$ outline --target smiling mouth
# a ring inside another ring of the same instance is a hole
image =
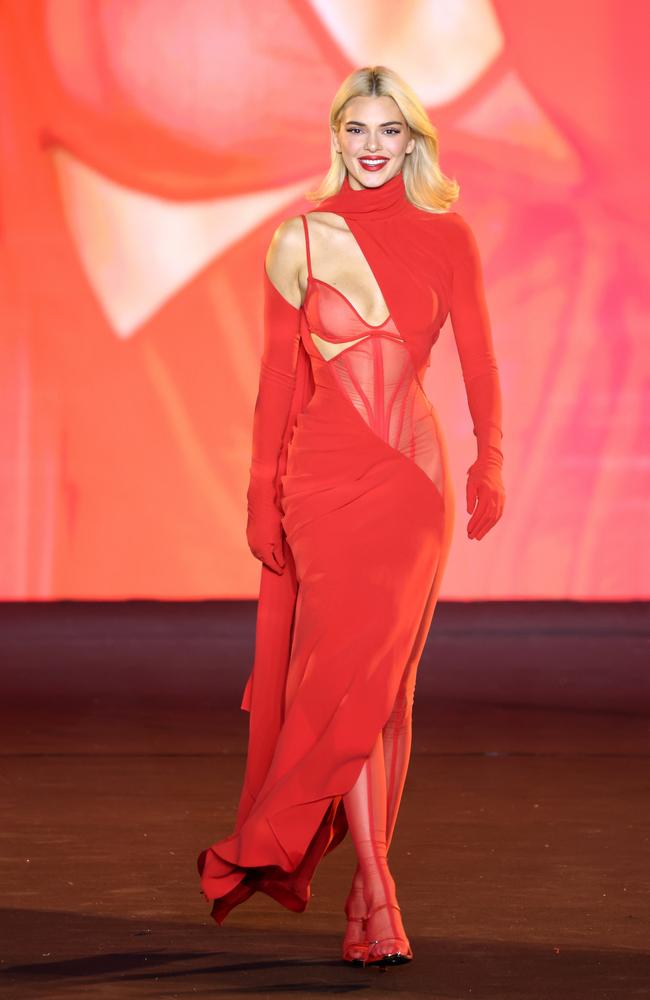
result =
[[[376,172],[382,169],[388,162],[388,158],[384,157],[362,157],[358,159],[360,164],[365,171],[372,171]]]

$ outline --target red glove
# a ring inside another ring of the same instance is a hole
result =
[[[494,352],[490,321],[485,296],[481,259],[476,241],[470,227],[458,213],[454,213],[455,228],[452,292],[450,313],[477,444],[478,457],[468,470],[466,496],[468,513],[472,515],[467,525],[468,537],[480,540],[501,517],[505,502],[505,494],[501,474],[503,455],[501,450],[502,432],[502,404],[499,376]]]
[[[279,458],[282,450],[296,379],[296,372],[300,342],[300,310],[287,301],[272,283],[264,267],[264,345],[260,368],[259,388],[254,411],[252,454],[247,501],[248,512],[247,539],[251,552],[274,572],[281,573],[285,565],[284,534],[281,523],[282,512],[279,505],[277,476]],[[283,253],[276,240],[275,260]]]
[[[480,540],[502,516],[505,502],[505,493],[501,473],[501,459],[480,456],[469,468],[466,489],[467,511],[472,515],[467,526],[468,537]]]
[[[249,547],[253,555],[275,571],[280,573],[284,569],[286,558],[284,550],[284,535],[281,523],[282,513],[275,501],[266,481],[252,478],[247,492],[248,516],[246,534]]]

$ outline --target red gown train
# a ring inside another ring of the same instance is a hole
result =
[[[501,399],[478,250],[469,226],[458,213],[428,213],[408,201],[401,172],[379,188],[353,191],[346,178],[339,194],[321,203],[317,211],[333,211],[343,216],[380,286],[390,313],[380,325],[369,325],[340,291],[312,273],[309,220],[303,215],[309,283],[302,309],[296,309],[277,291],[265,272],[265,342],[254,422],[249,515],[265,524],[284,569],[280,574],[262,564],[254,661],[241,704],[250,713],[247,766],[233,833],[200,853],[198,860],[201,889],[217,922],[256,891],[263,891],[292,911],[305,910],[312,877],[319,860],[341,842],[348,829],[342,797],[354,784],[406,683],[412,699],[417,668],[439,593],[455,517],[445,441],[433,406],[421,386],[430,351],[450,313],[477,442],[479,464],[501,466]]]

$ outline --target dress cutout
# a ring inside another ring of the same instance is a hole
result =
[[[383,323],[371,327],[337,288],[313,276],[308,221],[303,215],[309,282],[302,307],[296,310],[275,288],[264,268],[264,343],[254,421],[248,514],[265,538],[281,537],[286,561],[281,574],[262,564],[254,662],[241,703],[251,716],[246,771],[233,833],[201,852],[198,861],[201,888],[217,924],[253,893],[261,890],[290,910],[303,911],[308,903],[312,876],[321,858],[338,845],[349,830],[341,797],[353,787],[381,732],[396,724],[413,699],[417,668],[435,609],[453,530],[454,508],[445,442],[435,410],[421,385],[429,355],[447,315],[451,316],[481,462],[501,461],[501,400],[477,248],[469,227],[457,213],[424,213],[407,199],[401,172],[376,189],[352,190],[346,178],[340,192],[320,204],[318,210],[342,215],[375,277],[390,312]],[[400,795],[392,774],[404,767],[396,761],[387,771],[388,797]]]
[[[389,444],[416,462],[443,493],[441,452],[432,407],[422,387],[405,341],[400,335],[391,316],[375,327],[367,323],[343,294],[329,283],[314,279],[312,271],[309,229],[306,215],[301,215],[305,232],[308,275],[308,287],[304,304],[311,340],[326,360],[338,386],[373,431]]]

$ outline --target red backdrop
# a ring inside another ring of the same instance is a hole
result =
[[[280,219],[312,207],[301,196],[328,168],[328,106],[340,82],[354,66],[383,62],[403,74],[421,96],[440,134],[442,169],[461,183],[459,209],[473,226],[481,247],[503,391],[506,510],[500,523],[479,543],[466,540],[465,471],[473,458],[473,435],[450,325],[433,350],[426,386],[447,437],[457,499],[456,532],[442,597],[645,597],[649,596],[650,390],[647,343],[650,202],[647,197],[648,139],[643,102],[648,80],[648,4],[614,1],[458,0],[453,10],[432,0],[339,2],[198,0],[6,0],[0,7],[1,325],[0,596],[11,598],[106,597],[253,597],[260,571],[245,542],[245,495],[261,342],[261,266],[270,235]]]

